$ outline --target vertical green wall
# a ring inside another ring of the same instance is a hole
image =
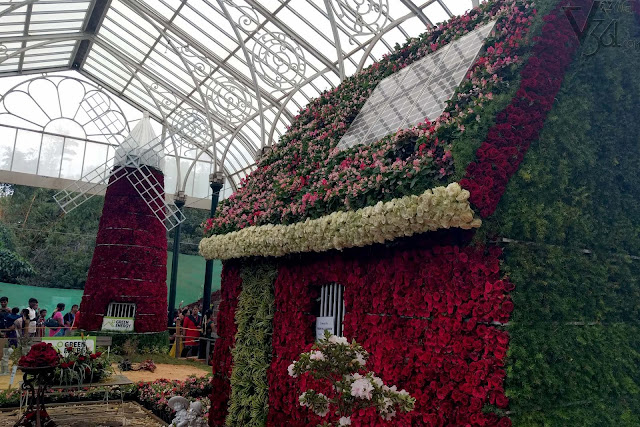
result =
[[[595,29],[596,21],[591,23],[586,34],[599,34],[610,24],[617,26],[618,47],[601,47],[592,55],[597,39],[587,35],[576,60],[567,72],[563,86],[538,142],[533,144],[517,174],[511,181],[495,215],[484,223],[479,239],[493,241],[508,238],[518,242],[506,243],[502,268],[517,286],[513,294],[515,308],[509,327],[511,336],[506,393],[511,399],[510,414],[515,426],[640,426],[640,199],[640,37],[633,13],[623,7],[607,12],[598,12],[602,27]]]

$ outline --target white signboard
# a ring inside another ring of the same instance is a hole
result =
[[[335,334],[334,326],[335,322],[335,318],[332,316],[327,317],[316,317],[316,338],[318,339],[324,337],[325,331],[328,330],[332,335]]]
[[[84,339],[80,337],[43,337],[41,342],[51,343],[56,350],[63,355],[67,355],[67,348],[69,347],[74,349],[78,349],[82,347],[84,342],[86,345],[88,350],[95,353],[96,347],[96,337],[85,337]]]
[[[134,318],[116,317],[111,317],[105,316],[103,319],[102,330],[108,331],[129,332],[134,331]]]
[[[10,387],[13,385],[15,378],[17,370],[17,365],[15,365],[12,367],[10,380],[9,387]]]

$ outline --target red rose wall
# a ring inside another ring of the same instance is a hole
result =
[[[441,246],[437,243],[445,238],[430,240],[434,246],[422,249],[390,249],[358,250],[349,255],[341,253],[315,257],[311,256],[281,264],[275,285],[276,307],[273,337],[273,360],[269,373],[269,405],[268,426],[306,426],[321,423],[319,418],[310,419],[309,411],[297,404],[300,387],[304,388],[305,381],[288,377],[287,366],[304,350],[308,350],[314,340],[314,317],[311,313],[311,302],[319,293],[314,287],[328,283],[339,283],[345,286],[345,335],[361,343],[372,355],[368,367],[379,374],[384,381],[406,389],[417,399],[415,411],[385,423],[373,414],[364,412],[351,417],[354,426],[383,425],[393,426],[416,425],[510,425],[509,419],[482,413],[486,404],[505,408],[508,404],[502,385],[505,374],[503,360],[506,354],[508,335],[499,325],[506,322],[513,307],[507,293],[514,285],[500,279],[499,260],[500,250],[496,248]]]
[[[167,303],[166,266],[167,256],[167,240],[165,227],[154,215],[126,177],[115,180],[112,175],[107,190],[94,252],[81,303],[80,328],[87,330],[99,330],[110,302],[136,303],[135,332],[158,332],[166,330]],[[151,170],[159,184],[159,190],[163,193],[164,177],[160,171]],[[131,172],[130,167],[117,173],[121,174]]]

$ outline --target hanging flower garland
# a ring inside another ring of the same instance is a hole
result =
[[[291,253],[316,252],[354,247],[361,247],[393,240],[400,237],[446,228],[470,229],[480,227],[481,221],[475,218],[468,201],[469,192],[461,188],[459,184],[453,183],[446,187],[439,187],[426,191],[419,196],[412,195],[360,209],[356,211],[336,212],[318,219],[301,222],[291,225],[268,225],[256,227],[250,227],[223,235],[216,235],[203,239],[200,244],[200,253],[207,259],[228,259],[252,256],[280,256]]]

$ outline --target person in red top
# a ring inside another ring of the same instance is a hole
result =
[[[200,333],[197,320],[192,316],[190,310],[186,309],[182,313],[183,317],[182,324],[182,334],[184,337],[184,347],[181,354],[181,357],[188,357],[197,353],[198,340]]]

